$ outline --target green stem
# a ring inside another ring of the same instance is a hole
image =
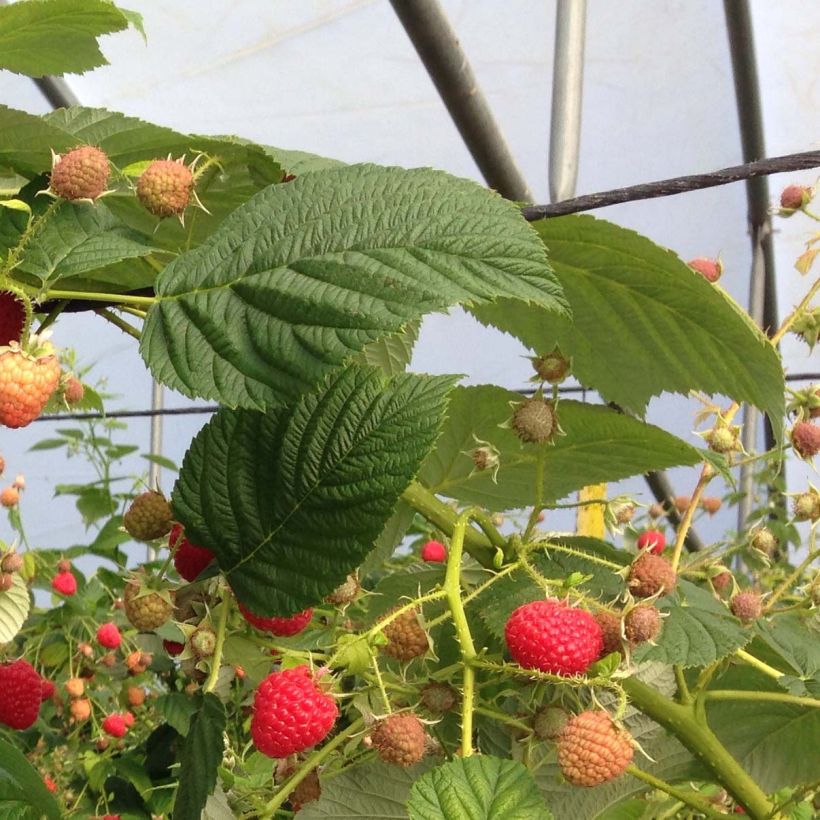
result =
[[[407,488],[402,495],[403,500],[441,530],[451,537],[454,532],[458,513],[439,499],[422,485],[414,481]],[[486,568],[494,569],[493,561],[495,550],[489,538],[484,534],[469,527],[465,535],[464,542],[465,549]]]
[[[778,680],[783,677],[784,673],[774,668],[742,649],[737,649],[734,654],[735,656],[772,678]]]
[[[656,777],[631,763],[627,768],[626,772],[655,788],[664,792],[695,809],[710,818],[721,818],[725,819],[725,815],[719,812],[706,800],[690,791],[680,789],[667,782]]]
[[[60,207],[62,200],[55,198],[39,216],[30,219],[26,228],[21,235],[17,244],[9,253],[0,275],[1,278],[9,274],[19,262],[27,245],[43,224],[45,224],[55,211]]]
[[[77,291],[49,290],[43,296],[43,300],[70,300],[74,299],[86,301],[97,301],[112,304],[141,305],[150,306],[157,301],[156,297],[150,297],[124,294]]]
[[[769,598],[764,608],[764,613],[770,612],[774,604],[787,592],[802,573],[812,562],[820,556],[820,550],[811,548],[805,560],[778,586]],[[814,531],[812,528],[811,535],[812,542],[811,547],[814,547]]]
[[[701,760],[717,779],[747,811],[754,820],[764,820],[769,817],[774,807],[757,784],[729,753],[706,723],[697,719],[695,704],[679,704],[665,697],[646,684],[632,677],[624,680],[622,684],[633,703],[643,713],[674,734],[688,750]]]
[[[110,311],[104,308],[94,311],[101,317],[121,330],[139,341],[141,337],[140,331]]]
[[[692,697],[685,679],[683,668],[679,665],[674,665],[673,669],[677,685],[679,698],[679,702],[683,704],[691,703]]]
[[[710,690],[703,693],[703,699],[712,701],[735,700],[766,701],[783,702],[813,708],[820,708],[820,701],[810,697],[795,696],[787,693],[771,692],[755,690],[746,691],[740,690]]]
[[[282,785],[274,796],[264,807],[263,813],[259,815],[260,820],[273,817],[275,813],[287,799],[291,793],[313,769],[317,768],[332,752],[342,745],[351,737],[364,728],[364,720],[360,717],[320,749],[312,753]]]
[[[531,726],[507,714],[483,707],[474,707],[474,712],[517,729],[527,734],[531,734],[533,730]]]
[[[699,506],[701,498],[707,485],[711,478],[711,471],[704,466],[702,470],[695,489],[679,526],[673,552],[671,563],[673,570],[677,573],[685,541],[691,527],[696,512]]]
[[[207,693],[212,691],[216,685],[222,658],[222,653],[227,630],[228,617],[231,607],[231,594],[225,589],[223,593],[222,606],[217,627],[216,641],[213,655],[210,660],[211,666],[209,675],[203,687],[203,692]]]

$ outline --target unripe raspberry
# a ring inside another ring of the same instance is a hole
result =
[[[31,349],[31,353],[25,351],[14,343],[0,354],[0,424],[14,429],[26,426],[39,417],[46,404],[58,386],[61,371],[58,359],[50,344],[37,344]]]
[[[162,494],[152,491],[147,491],[137,496],[123,517],[123,525],[126,531],[134,538],[141,541],[150,541],[168,534],[172,526],[172,513],[170,505]]]
[[[617,524],[622,525],[629,524],[632,520],[636,511],[636,505],[630,502],[626,502],[618,505],[612,510]]]
[[[693,259],[688,262],[689,267],[702,275],[708,282],[715,283],[720,279],[723,271],[723,266],[720,260],[704,257],[699,257]]]
[[[127,690],[127,699],[130,706],[135,707],[141,706],[144,702],[146,697],[145,690],[139,686],[130,686]]]
[[[19,503],[20,497],[18,489],[12,486],[9,486],[0,491],[0,503],[3,507],[10,508],[16,507]]]
[[[63,391],[63,397],[68,405],[75,405],[82,401],[84,397],[84,387],[81,381],[71,375],[66,381]]]
[[[739,431],[737,427],[732,425],[718,424],[704,436],[711,450],[721,454],[728,454],[740,450]]]
[[[321,796],[321,787],[318,773],[316,769],[312,769],[306,777],[294,788],[289,797],[289,801],[294,811],[298,813],[304,805],[318,800]]]
[[[183,162],[168,160],[156,160],[149,165],[139,178],[136,191],[138,199],[149,212],[161,218],[182,214],[190,201],[194,185],[193,173]]]
[[[647,553],[642,553],[631,566],[628,577],[628,585],[633,595],[642,598],[647,598],[655,595],[663,590],[663,594],[668,594],[676,587],[677,577],[670,563],[661,557]]]
[[[347,576],[347,579],[325,598],[326,602],[337,606],[341,606],[352,602],[358,595],[361,589],[357,575],[353,573]]]
[[[714,589],[721,596],[729,587],[732,580],[732,576],[730,572],[725,570],[711,577],[711,582]]]
[[[812,189],[808,186],[804,186],[792,184],[785,187],[782,192],[780,198],[780,216],[788,216],[808,205],[812,197]]]
[[[99,627],[96,634],[98,642],[104,647],[110,649],[117,649],[120,645],[122,640],[120,632],[116,625],[112,622],[107,622]]]
[[[135,725],[136,720],[135,716],[129,711],[125,711],[122,716],[125,724],[127,728],[131,728]]]
[[[459,700],[459,694],[454,688],[446,684],[438,682],[430,682],[423,687],[420,694],[420,702],[428,711],[436,715],[440,715],[452,710]]]
[[[216,636],[212,629],[205,627],[200,627],[191,635],[190,642],[192,650],[196,656],[200,659],[208,658],[212,656],[215,650],[216,640]]]
[[[610,781],[621,775],[632,761],[633,749],[630,735],[616,726],[608,714],[602,711],[586,711],[569,719],[558,740],[558,765],[565,779],[573,785],[591,787]]]
[[[665,508],[663,504],[657,502],[652,504],[649,508],[648,513],[650,517],[656,519],[661,517],[665,515]]]
[[[551,705],[547,705],[538,710],[534,718],[533,725],[534,734],[541,740],[557,740],[566,725],[570,715],[561,707]]]
[[[554,405],[539,395],[535,395],[518,404],[512,418],[511,424],[512,428],[523,442],[538,444],[544,443],[552,439],[555,433],[557,425]]]
[[[416,611],[408,609],[383,628],[382,633],[387,640],[387,644],[382,647],[384,653],[404,663],[427,653],[429,646],[428,637],[420,623]]]
[[[6,573],[12,573],[19,572],[23,566],[23,557],[13,549],[3,556],[2,560],[0,560],[0,570]]]
[[[477,471],[494,470],[500,465],[500,458],[498,453],[494,448],[487,446],[481,446],[474,449],[470,454],[475,468]]]
[[[541,380],[555,384],[562,382],[566,377],[570,370],[570,361],[561,355],[560,351],[556,348],[552,353],[531,359],[535,372]]]
[[[752,531],[750,535],[750,543],[753,548],[763,553],[771,558],[779,545],[779,540],[771,530],[764,526],[759,526]]]
[[[25,476],[19,473],[15,478],[14,483],[13,481],[12,486],[18,490],[24,490],[26,486]]]
[[[10,573],[4,572],[0,572],[0,592],[4,592],[10,590],[14,583],[14,576]]]
[[[114,652],[107,652],[99,659],[99,663],[104,666],[109,668],[113,667],[116,663],[117,658]]]
[[[69,711],[72,719],[76,722],[81,722],[86,720],[91,716],[92,708],[90,700],[86,699],[78,699],[71,702],[69,706]]]
[[[637,549],[640,551],[647,551],[653,554],[659,555],[664,551],[666,544],[666,540],[663,532],[656,529],[651,529],[643,532],[638,538],[636,542]]]
[[[406,712],[391,715],[377,723],[370,736],[373,745],[382,760],[387,763],[408,767],[420,761],[424,757],[425,741],[425,731],[421,722],[414,714]]]
[[[108,157],[101,149],[91,146],[80,146],[55,159],[51,174],[49,190],[56,195],[69,200],[87,199],[96,200],[105,190],[109,179],[110,169]]]
[[[703,508],[710,516],[716,514],[721,509],[722,503],[721,499],[717,497],[703,497],[701,501],[701,505]]]
[[[603,641],[603,645],[599,657],[602,658],[614,652],[623,653],[623,648],[621,630],[621,621],[619,617],[607,611],[601,610],[594,614],[594,618],[601,630]]]
[[[797,495],[794,500],[794,507],[793,507],[795,519],[799,521],[817,521],[820,517],[820,493],[813,488],[808,491]]]
[[[425,562],[432,563],[441,563],[446,562],[447,556],[447,550],[444,544],[435,540],[430,540],[425,543],[421,550],[421,557]]]
[[[730,607],[733,614],[745,624],[751,623],[759,618],[762,613],[762,604],[760,596],[756,593],[749,591],[745,591],[737,594],[733,596],[730,603]]]
[[[65,688],[71,698],[79,698],[83,696],[85,689],[85,681],[81,678],[69,678],[65,684]]]
[[[627,639],[632,645],[654,640],[661,630],[661,620],[659,611],[652,605],[639,605],[628,612],[624,618],[624,631]]]
[[[137,650],[128,654],[125,659],[125,665],[130,675],[136,675],[141,674],[146,671],[152,660],[152,655]]]
[[[63,573],[70,572],[72,568],[72,564],[70,560],[65,558],[58,561],[57,568],[58,573]]]
[[[804,421],[800,421],[793,426],[790,432],[790,437],[793,448],[801,458],[810,461],[820,452],[820,425],[810,422]]]
[[[139,579],[133,578],[126,583],[124,591],[124,610],[128,620],[138,631],[150,631],[158,628],[167,622],[171,616],[174,608],[170,594],[151,590],[144,586]]]

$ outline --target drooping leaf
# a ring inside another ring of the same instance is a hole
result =
[[[232,213],[203,245],[175,259],[157,278],[158,301],[148,311],[140,351],[157,379],[187,395],[219,399],[223,404],[261,409],[293,400],[375,340],[394,334],[422,315],[458,304],[478,304],[503,296],[528,300],[561,314],[564,307],[541,244],[510,203],[470,182],[427,169],[408,170],[362,165],[304,175],[289,183],[269,187]]]
[[[494,386],[456,388],[453,393],[446,422],[436,448],[425,463],[420,478],[434,492],[497,511],[534,505],[540,457],[544,500],[555,500],[588,485],[603,481],[613,481],[655,469],[694,464],[700,460],[699,451],[663,430],[604,407],[562,399],[557,406],[558,422],[566,435],[558,435],[547,445],[523,444],[512,429],[500,426],[511,419],[513,411],[511,404],[522,401],[522,395]],[[470,455],[480,442],[487,442],[498,451],[500,463],[495,482],[493,470],[477,471]]]
[[[679,664],[685,667],[704,666],[725,657],[746,644],[753,638],[753,632],[741,624],[722,603],[717,601],[709,592],[679,578],[677,591],[660,599],[657,605],[664,615],[662,631],[653,644],[643,643],[634,650],[633,657],[636,662],[657,661],[669,664]]]
[[[573,360],[573,372],[584,385],[597,389],[605,399],[642,415],[650,398],[664,391],[686,394],[692,388],[754,404],[768,414],[775,430],[782,430],[784,386],[783,373],[777,352],[730,297],[718,286],[712,285],[671,253],[634,232],[589,216],[569,216],[533,223],[550,252],[550,259],[572,309],[572,321],[549,315],[535,307],[509,302],[479,307],[474,311],[480,320],[511,333],[539,353],[549,353],[556,344]]]
[[[420,777],[413,785],[407,807],[410,820],[463,820],[466,816],[472,820],[532,820],[537,817],[549,820],[554,816],[547,808],[529,771],[519,762],[483,755],[466,758],[457,758],[433,769]]]
[[[217,767],[222,760],[224,751],[223,733],[227,722],[225,707],[215,695],[207,692],[203,697],[199,710],[192,716],[189,731],[182,750],[178,777],[179,783],[173,810],[173,820],[199,820],[209,794],[213,792],[217,775]]]
[[[281,408],[267,413],[223,410],[199,433],[186,456],[173,495],[174,509],[194,542],[213,550],[235,593],[250,609],[264,615],[287,615],[315,604],[341,583],[372,549],[396,503],[435,441],[452,378],[401,374],[389,380],[374,368],[352,367],[341,371],[320,390],[301,399],[290,409]]]
[[[19,573],[13,573],[12,578],[12,586],[0,595],[0,645],[10,642],[15,637],[22,627],[28,615],[30,607],[30,597],[28,589],[24,580]]]
[[[0,813],[4,817],[13,817],[22,820],[41,820],[44,816],[48,820],[59,820],[61,813],[59,806],[46,788],[41,776],[16,747],[0,738]]]
[[[40,2],[25,2],[0,6],[0,68],[34,77],[50,74],[80,73],[108,63],[99,48],[97,41],[99,36],[124,30],[131,23],[136,23],[139,16],[131,12],[126,14],[107,0],[40,0]]]

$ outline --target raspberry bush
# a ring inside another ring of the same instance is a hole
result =
[[[445,819],[689,817],[809,818],[817,807],[820,674],[816,535],[820,496],[815,486],[785,487],[783,461],[817,456],[820,387],[787,392],[777,343],[789,332],[811,347],[817,342],[815,236],[796,266],[808,279],[805,296],[767,337],[715,282],[729,260],[683,260],[631,231],[586,215],[525,221],[518,206],[475,184],[434,170],[352,166],[233,138],[186,135],[110,111],[78,108],[42,117],[0,108],[5,178],[20,187],[0,200],[0,443],[45,412],[104,407],[61,338],[61,312],[91,306],[133,339],[153,378],[182,394],[221,405],[190,444],[172,487],[116,474],[125,452],[110,421],[89,420],[40,445],[91,462],[100,480],[59,489],[78,500],[77,545],[63,552],[27,545],[24,474],[0,489],[9,524],[0,546],[0,799],[18,817],[326,818],[379,816]],[[456,306],[521,341],[533,366],[532,388],[522,392],[408,371],[420,319]],[[135,21],[105,2],[93,34],[78,24],[53,41],[0,58],[0,65],[31,74],[89,69],[89,39]],[[663,392],[691,393],[700,400],[697,447],[644,420],[649,399]],[[618,480],[672,467],[692,469],[691,486],[652,505],[611,491]],[[751,512],[742,527],[705,546],[688,537],[703,519],[735,507],[750,492]],[[746,452],[738,413],[745,404],[766,414],[776,443],[772,450]],[[774,208],[783,217],[813,220],[811,189],[790,184]],[[0,7],[0,32],[13,15],[46,13],[51,1]],[[602,402],[566,400],[559,385],[572,377]],[[153,558],[130,567],[123,544],[148,543]],[[739,465],[754,465],[753,488],[737,486]],[[100,565],[88,575],[71,562],[90,553]],[[87,248],[65,247],[81,224]]]

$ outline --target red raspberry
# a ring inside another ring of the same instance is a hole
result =
[[[404,712],[391,715],[377,723],[370,736],[373,745],[384,762],[407,767],[419,762],[424,756],[426,735],[423,725],[415,714]]]
[[[780,197],[781,215],[791,215],[791,213],[804,207],[811,201],[812,195],[812,189],[807,186],[792,184],[785,187],[782,192]],[[781,213],[785,211],[789,213]]]
[[[794,449],[800,457],[808,461],[812,460],[814,456],[820,453],[820,425],[810,422],[803,421],[795,423],[790,433],[791,442]]]
[[[54,694],[55,690],[55,686],[53,682],[45,679],[41,679],[41,701],[49,700]]]
[[[645,598],[655,595],[663,590],[663,594],[668,594],[676,587],[677,577],[670,563],[661,557],[647,553],[642,553],[630,567],[628,582],[629,589],[636,597]]]
[[[150,541],[168,534],[172,527],[172,514],[170,505],[162,494],[154,491],[148,491],[136,496],[123,517],[123,525],[126,531],[134,538],[141,541]]]
[[[13,293],[6,291],[0,291],[0,346],[5,346],[13,342],[20,342],[25,322],[25,308]]]
[[[24,658],[10,663],[0,664],[0,724],[19,730],[30,728],[37,719],[42,699],[43,686],[41,678],[34,668]]]
[[[49,188],[52,193],[69,200],[87,199],[94,200],[104,192],[108,182],[110,171],[108,156],[98,148],[86,145],[78,147],[56,158],[52,169]]]
[[[647,550],[651,553],[657,555],[661,554],[664,550],[666,546],[666,540],[664,534],[659,530],[651,529],[643,532],[638,538],[636,544],[639,551]]]
[[[277,636],[290,636],[295,635],[304,630],[311,621],[313,614],[313,609],[308,609],[289,617],[266,617],[258,616],[251,612],[240,602],[239,607],[241,613],[248,622],[259,630],[268,632]]]
[[[558,764],[564,777],[573,785],[591,787],[607,782],[621,775],[632,761],[633,748],[629,734],[616,726],[605,711],[587,711],[570,718],[563,729],[557,743]]]
[[[123,715],[115,713],[106,717],[102,723],[102,728],[104,732],[113,737],[121,738],[128,732],[128,725]]]
[[[59,594],[66,596],[72,596],[76,594],[78,588],[76,579],[72,572],[68,571],[63,571],[56,574],[51,582],[52,589]]]
[[[43,778],[43,782],[48,791],[52,793],[57,793],[58,789],[57,783],[50,777],[46,774]]]
[[[338,716],[338,708],[334,699],[317,686],[308,667],[303,665],[273,673],[261,682],[255,693],[251,731],[254,743],[261,753],[273,758],[283,758],[310,748],[325,738],[331,730]]]
[[[595,613],[594,618],[602,632],[603,644],[599,657],[602,658],[614,652],[623,653],[623,647],[621,631],[621,620],[618,616],[606,611],[599,611]]]
[[[163,646],[170,657],[175,657],[182,653],[185,647],[183,643],[169,640],[163,640]]]
[[[511,657],[523,667],[566,676],[583,674],[600,655],[603,645],[603,636],[601,628],[589,612],[569,605],[556,599],[550,599],[531,602],[518,607],[509,618],[505,627],[505,638]]]
[[[194,183],[193,175],[189,167],[181,162],[170,160],[156,160],[149,165],[139,178],[136,191],[138,199],[149,212],[161,218],[182,214],[189,203],[193,191]]]
[[[717,282],[720,278],[723,271],[723,266],[720,260],[703,257],[699,257],[688,261],[689,267],[699,273],[711,283]]]
[[[110,649],[117,649],[120,645],[122,640],[120,632],[116,625],[111,621],[101,625],[97,630],[96,636],[99,643],[104,647]]]
[[[0,423],[11,428],[25,427],[38,417],[58,385],[60,376],[60,367],[56,356],[52,353],[35,357],[23,352],[20,348],[12,346],[0,354]]]
[[[751,623],[759,618],[762,612],[762,604],[760,596],[756,592],[747,591],[735,594],[730,601],[730,607],[733,614],[745,624]]]
[[[135,716],[130,711],[126,711],[126,712],[122,714],[123,721],[128,729],[132,728],[135,724],[136,720]]]
[[[180,576],[188,582],[193,582],[215,557],[214,553],[209,549],[194,544],[184,537],[184,531],[180,524],[174,524],[171,530],[169,538],[169,549],[175,550],[174,555],[174,564]]]
[[[427,635],[420,622],[416,611],[408,609],[383,628],[382,633],[387,639],[387,644],[382,647],[386,654],[402,662],[406,662],[426,654],[429,648],[429,643]]]
[[[441,563],[446,561],[447,555],[446,546],[441,542],[434,540],[430,540],[424,544],[421,550],[421,557],[425,562]]]

